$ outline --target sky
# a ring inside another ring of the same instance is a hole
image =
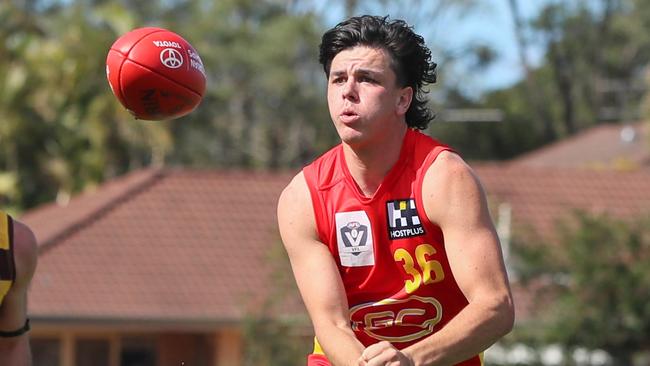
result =
[[[435,31],[431,44],[438,44],[449,48],[474,42],[489,44],[496,52],[498,57],[492,65],[478,74],[471,77],[471,85],[479,91],[502,88],[521,80],[523,73],[519,60],[518,48],[510,9],[507,0],[482,0],[481,8],[463,17],[455,16],[451,14],[441,22],[440,28]],[[537,0],[533,1],[525,0],[519,1],[520,11],[523,18],[528,19],[535,17],[547,1]],[[543,57],[542,49],[531,43],[527,53],[529,61],[534,65],[539,64]]]

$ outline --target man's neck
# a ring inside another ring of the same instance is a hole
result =
[[[379,187],[388,173],[395,164],[399,158],[404,137],[408,128],[404,128],[396,133],[388,135],[385,141],[369,144],[363,147],[354,147],[343,143],[343,150],[347,166],[350,173],[363,194],[367,197],[372,197]]]

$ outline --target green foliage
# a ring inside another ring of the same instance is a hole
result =
[[[571,135],[599,123],[629,122],[645,118],[648,114],[642,110],[642,102],[648,88],[645,74],[650,53],[650,36],[647,30],[650,23],[650,6],[644,1],[622,0],[618,1],[604,0],[594,1],[575,0],[546,3],[536,18],[524,23],[519,36],[543,50],[544,57],[540,65],[527,65],[530,71],[521,82],[508,88],[487,93],[474,100],[452,99],[445,101],[445,108],[498,108],[504,112],[504,120],[500,123],[471,123],[464,126],[434,126],[431,131],[471,159],[507,159]]]
[[[231,166],[261,168],[275,168],[301,165],[335,142],[325,104],[324,79],[317,63],[317,48],[319,33],[315,19],[310,15],[297,15],[289,13],[275,2],[228,1],[211,4],[200,2],[191,9],[197,14],[186,27],[178,25],[172,28],[186,35],[201,54],[208,73],[208,93],[199,109],[185,119],[188,123],[174,123],[172,127],[176,138],[175,149],[167,161],[174,164],[209,166]]]
[[[50,2],[46,4],[20,7],[13,2],[0,2],[0,73],[0,202],[4,209],[19,210],[57,199],[64,202],[71,194],[92,187],[107,179],[140,167],[161,165],[230,166],[257,168],[276,168],[301,165],[335,142],[325,105],[323,78],[317,63],[318,22],[311,14],[292,14],[278,1],[171,1],[160,3],[145,1],[97,1]],[[208,88],[203,103],[195,112],[179,120],[160,122],[135,121],[121,106],[110,92],[105,75],[105,57],[112,42],[127,31],[140,26],[162,26],[181,34],[195,46],[203,58],[208,74]]]
[[[648,355],[650,347],[650,284],[650,216],[631,221],[624,221],[601,215],[578,213],[573,220],[559,227],[557,244],[541,241],[534,243],[530,242],[516,247],[520,267],[518,271],[536,299],[539,305],[535,317],[519,327],[518,334],[537,344],[559,344],[569,351],[581,347],[604,350],[613,357],[617,365],[629,365],[634,356]]]
[[[7,206],[15,208],[29,207],[56,197],[63,199],[72,193],[96,184],[107,178],[139,166],[150,165],[156,150],[164,151],[169,149],[170,139],[163,125],[133,123],[132,118],[116,103],[107,86],[104,73],[106,52],[117,34],[104,19],[121,18],[120,22],[112,22],[126,28],[132,27],[125,19],[130,19],[120,8],[102,7],[90,9],[81,3],[50,9],[45,14],[35,10],[27,11],[4,1],[0,7],[0,17],[6,17],[17,24],[3,24],[3,29],[14,31],[0,32],[7,56],[0,59],[0,117],[3,121],[0,130],[3,151],[0,155],[0,170],[13,178],[13,187],[0,193]],[[19,194],[6,194],[14,190]]]
[[[492,92],[485,96],[483,102],[474,102],[465,98],[461,95],[452,95],[448,108],[454,107],[469,108],[494,108],[504,112],[504,120],[500,122],[464,123],[445,123],[434,120],[431,124],[428,131],[431,135],[449,144],[461,153],[467,160],[505,160],[542,145],[544,141],[542,126],[537,126],[531,121],[532,117],[531,107],[527,99],[524,85],[520,84],[508,89]],[[553,111],[552,106],[548,106],[549,112]]]
[[[305,365],[307,356],[313,348],[313,331],[305,310],[300,299],[297,287],[293,278],[288,258],[279,238],[270,249],[266,263],[270,264],[269,275],[271,285],[269,291],[262,300],[262,305],[256,310],[250,311],[243,324],[243,331],[245,343],[245,355],[244,364],[252,366],[298,366]]]
[[[252,317],[246,319],[243,326],[246,343],[246,347],[244,365],[249,366],[298,366],[305,365],[310,345],[313,346],[313,339],[297,332],[296,330],[304,329],[305,326],[303,322],[294,323],[280,320],[273,318]]]

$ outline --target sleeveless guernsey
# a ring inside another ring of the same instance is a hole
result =
[[[335,258],[345,289],[350,310],[350,324],[357,338],[366,346],[385,339],[400,350],[419,341],[439,330],[468,304],[453,276],[447,258],[441,229],[429,221],[424,211],[422,197],[422,182],[424,175],[439,153],[450,148],[419,132],[409,129],[405,136],[397,163],[389,172],[373,196],[367,197],[363,195],[348,170],[343,153],[342,145],[338,145],[304,168],[303,172],[310,191],[319,237]],[[315,349],[309,360],[309,365],[329,365],[316,340]],[[482,365],[481,354],[457,365]]]
[[[13,252],[13,226],[11,217],[3,212],[0,212],[0,307],[4,299],[15,279],[15,268]]]

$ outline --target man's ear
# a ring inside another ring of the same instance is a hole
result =
[[[413,87],[405,87],[400,90],[399,95],[397,102],[397,112],[401,115],[405,115],[409,108],[413,98]]]

